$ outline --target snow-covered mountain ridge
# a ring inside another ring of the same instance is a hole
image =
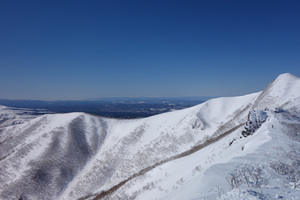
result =
[[[284,175],[275,166],[282,166],[274,161],[281,161],[274,154],[279,154],[285,167],[291,162],[284,153],[300,151],[299,145],[300,125],[300,79],[290,74],[282,74],[272,82],[261,92],[239,97],[230,97],[213,99],[199,105],[187,109],[175,111],[141,119],[129,120],[121,120],[104,118],[82,113],[56,114],[50,114],[37,117],[29,115],[16,123],[5,120],[4,125],[0,124],[0,199],[214,199],[218,198],[223,199],[256,199],[262,197],[272,199],[279,197],[290,199],[300,196],[297,188],[290,188]],[[250,110],[263,110],[267,117],[266,121],[258,126],[254,133],[246,137],[242,137],[242,132],[245,128],[246,123],[254,123],[255,117],[249,118]],[[269,184],[264,183],[254,184],[255,180],[254,175],[246,174],[242,180],[241,175],[235,175],[237,182],[235,186],[231,174],[241,174],[247,169],[254,171],[259,169],[264,172]],[[20,115],[5,107],[0,107],[1,111],[0,116],[15,116],[8,119],[17,119]]]

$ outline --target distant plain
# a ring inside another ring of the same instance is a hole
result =
[[[213,97],[184,97],[162,98],[158,97],[148,98],[140,98],[104,98],[92,100],[78,101],[48,101],[26,100],[8,100],[0,99],[0,105],[2,105],[17,108],[25,108],[33,110],[33,114],[34,113],[38,115],[50,113],[58,113],[81,112],[107,117],[114,118],[130,119],[146,117],[166,112],[187,108],[204,102]],[[43,110],[41,113],[41,109]]]

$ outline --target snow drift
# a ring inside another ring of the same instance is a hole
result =
[[[11,119],[18,119],[23,114],[14,112],[11,108],[1,107],[0,117],[6,116],[5,120],[0,121],[0,199],[7,199],[194,199],[229,199],[273,198],[278,197],[293,198],[299,196],[296,179],[286,179],[285,175],[278,173],[280,164],[275,162],[275,154],[281,153],[281,157],[286,158],[285,153],[299,150],[300,96],[300,79],[290,74],[282,74],[272,82],[261,92],[239,97],[217,98],[187,109],[175,111],[141,119],[129,120],[120,120],[104,118],[82,113],[50,114],[37,117],[29,115],[15,122]],[[262,177],[264,172],[269,184],[257,182],[246,172],[243,180],[239,174],[246,169],[259,170]],[[245,128],[252,131],[244,138],[242,132]],[[282,159],[282,163],[293,166],[290,160]],[[231,175],[236,173],[235,180],[242,179],[234,183]],[[294,184],[286,194],[290,183]],[[280,146],[282,151],[277,151]],[[279,108],[283,112],[277,112]]]

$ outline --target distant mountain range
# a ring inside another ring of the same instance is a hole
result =
[[[121,118],[125,119],[147,117],[158,114],[170,111],[175,110],[181,109],[193,106],[204,102],[213,97],[169,97],[159,98],[161,97],[145,98],[140,97],[136,98],[105,98],[95,99],[87,101],[49,101],[27,100],[12,100],[0,99],[0,105],[2,105],[17,108],[24,108],[32,110],[32,114],[36,114],[39,115],[44,113],[39,112],[42,108],[45,114],[48,113],[58,113],[81,112],[113,118]],[[34,112],[35,109],[38,112]]]
[[[179,199],[191,200],[196,199],[298,199],[300,194],[300,79],[290,74],[282,74],[273,81],[261,92],[238,97],[227,97],[211,99],[196,106],[139,119],[115,119],[102,117],[80,112],[61,114],[49,114],[35,115],[29,110],[0,106],[0,199],[60,199],[64,200],[83,199]]]

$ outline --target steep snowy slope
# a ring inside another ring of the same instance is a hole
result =
[[[294,101],[295,99],[299,97],[299,93],[300,83],[299,78],[291,74],[287,73],[279,76],[273,81],[269,84],[257,99],[254,106],[255,109],[262,109],[266,108],[273,109],[282,105],[286,103]]]
[[[189,109],[163,114],[140,120],[124,121],[115,121],[113,125],[109,126],[107,138],[102,148],[80,175],[74,179],[69,188],[64,193],[63,197],[70,198],[76,198],[81,197],[85,194],[92,194],[95,198],[97,195],[102,196],[101,190],[107,191],[122,182],[130,180],[143,174],[149,170],[169,161],[193,152],[198,148],[201,148],[206,143],[208,138],[216,137],[219,135],[240,125],[237,117],[225,109],[224,112],[213,108],[213,105],[223,107],[223,103],[227,102],[231,104],[232,108],[236,113],[240,113],[246,106],[238,104],[239,101],[246,102],[253,101],[258,94],[235,98],[224,98],[212,101]],[[219,127],[223,127],[221,131],[218,131]],[[248,116],[245,112],[244,117]],[[230,121],[235,118],[234,122]],[[86,187],[88,179],[88,187]]]
[[[269,118],[253,135],[246,138],[240,138],[241,131],[237,130],[230,135],[188,157],[183,158],[164,166],[161,166],[162,170],[158,170],[147,176],[150,177],[141,184],[140,189],[145,185],[157,182],[157,186],[152,190],[143,191],[138,199],[152,199],[157,197],[161,199],[250,199],[299,199],[300,195],[299,185],[300,186],[299,172],[300,158],[300,115],[286,110],[282,113],[278,113],[271,111],[267,111]],[[299,100],[296,106],[300,106]]]
[[[194,107],[141,119],[131,120],[118,120],[99,117],[81,113],[59,114],[50,114],[35,118],[21,124],[13,124],[0,128],[0,199],[136,199],[181,199],[216,198],[221,192],[210,192],[206,191],[222,185],[223,196],[230,195],[226,182],[226,175],[236,168],[236,163],[243,163],[247,160],[255,160],[253,155],[262,156],[258,149],[276,138],[291,123],[298,127],[297,112],[299,115],[300,79],[289,74],[283,74],[276,79],[262,92],[239,97],[213,99]],[[244,138],[241,133],[248,118],[249,111],[253,109],[266,109],[271,109],[265,113],[270,117],[254,134]],[[275,136],[269,136],[274,124],[277,129]],[[275,114],[274,109],[280,107],[286,112]],[[284,118],[293,119],[283,123]],[[215,179],[220,183],[215,185]]]
[[[6,199],[17,199],[23,196],[38,199],[54,199],[63,190],[67,187],[69,182],[85,165],[90,158],[97,153],[102,144],[106,134],[106,122],[100,118],[93,118],[88,115],[80,113],[72,113],[68,114],[58,114],[46,115],[34,119],[26,123],[21,124],[4,128],[0,138],[1,143],[0,148],[0,162],[1,168],[0,177],[1,198]]]

